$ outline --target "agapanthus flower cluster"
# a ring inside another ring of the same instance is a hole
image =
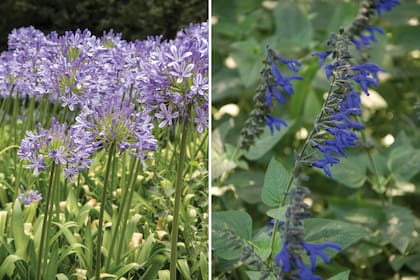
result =
[[[172,126],[175,120],[185,118],[187,105],[191,104],[195,112],[193,113],[197,131],[203,132],[204,128],[208,127],[208,82],[208,23],[203,23],[199,25],[191,25],[186,29],[178,33],[176,39],[156,44],[149,42],[145,47],[150,54],[138,64],[140,72],[139,81],[139,86],[144,93],[139,98],[139,102],[144,104],[144,109],[150,111],[159,122],[159,127]]]
[[[176,119],[185,118],[187,104],[193,103],[196,127],[200,133],[208,126],[208,52],[208,22],[200,24],[192,24],[187,28],[179,32],[174,40],[162,40],[161,36],[149,38],[143,41],[128,42],[121,39],[121,34],[114,34],[111,30],[100,37],[93,36],[88,30],[71,32],[60,35],[55,32],[46,35],[32,27],[21,28],[13,30],[9,37],[9,49],[0,55],[0,96],[4,97],[9,96],[12,88],[21,98],[33,97],[39,100],[46,98],[53,102],[58,102],[70,111],[74,111],[88,105],[101,103],[104,97],[109,95],[121,97],[129,93],[133,100],[137,100],[143,104],[142,108],[162,125],[162,114],[167,116],[166,111],[169,107],[173,112],[170,117]],[[174,124],[169,119],[165,119],[164,125]]]
[[[31,131],[27,131],[26,136],[22,141],[18,153],[19,158],[26,163],[24,167],[29,169],[33,169],[33,173],[36,175],[41,171],[48,169],[51,165],[61,165],[64,169],[64,176],[72,181],[80,171],[88,168],[91,161],[90,157],[95,150],[95,146],[85,137],[79,133],[77,133],[75,128],[68,128],[66,123],[60,124],[53,118],[51,128],[45,129],[39,125],[38,132]]]
[[[135,106],[129,99],[121,100],[115,97],[111,97],[108,101],[90,108],[86,106],[82,108],[80,115],[76,117],[76,122],[72,126],[75,134],[87,140],[92,145],[94,152],[102,148],[106,148],[113,142],[121,153],[127,151],[138,158],[142,161],[147,158],[147,151],[152,151],[156,150],[157,142],[152,133],[153,125],[151,122],[151,117],[144,112],[137,112]]]
[[[241,132],[241,140],[240,147],[243,149],[248,149],[262,133],[264,124],[268,126],[273,135],[274,130],[280,130],[282,126],[287,126],[287,122],[282,119],[271,114],[271,110],[274,105],[273,100],[275,100],[281,104],[285,104],[286,100],[285,95],[294,95],[294,90],[292,81],[297,80],[302,80],[302,76],[290,75],[291,76],[284,75],[280,69],[279,65],[286,65],[289,70],[293,72],[298,72],[301,65],[297,60],[284,58],[278,55],[271,48],[267,48],[267,56],[264,62],[264,67],[261,73],[264,83],[257,88],[257,92],[254,97],[255,105],[250,117],[246,122]]]
[[[23,202],[25,206],[30,205],[30,204],[40,202],[42,199],[42,195],[39,191],[31,189],[26,191],[25,190],[23,186],[21,186],[21,191],[18,196],[18,200],[21,202]]]

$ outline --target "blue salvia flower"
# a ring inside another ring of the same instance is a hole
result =
[[[375,36],[375,32],[379,34],[383,35],[386,33],[380,27],[368,26],[365,29],[365,33],[369,33],[367,34],[362,33],[357,36],[358,37],[351,40],[355,46],[357,50],[360,50],[362,46],[363,47],[368,47],[371,43],[376,42],[377,42],[377,38]]]
[[[303,241],[302,246],[308,255],[309,255],[311,263],[311,270],[315,272],[316,266],[316,260],[318,256],[324,261],[324,263],[328,264],[330,263],[330,259],[326,253],[323,251],[326,249],[333,249],[338,251],[342,250],[341,246],[335,243],[329,242],[322,244],[316,244],[304,242]]]
[[[276,101],[281,104],[286,104],[286,95],[294,95],[294,90],[292,82],[296,80],[302,80],[302,77],[294,75],[284,75],[279,66],[284,64],[291,72],[298,72],[301,65],[301,63],[294,59],[289,59],[279,56],[271,49],[267,47],[267,56],[264,62],[264,68],[261,72],[263,80],[263,84],[258,87],[256,95],[254,97],[255,106],[250,115],[250,117],[245,123],[244,127],[241,132],[241,136],[239,148],[247,150],[264,131],[264,125],[269,127],[271,134],[273,134],[275,130],[280,130],[282,126],[287,127],[287,122],[280,118],[271,115],[271,109]]]
[[[278,66],[279,62],[286,65],[290,70],[294,72],[298,72],[301,65],[297,60],[284,58],[277,55],[272,49],[268,49],[267,61],[268,71],[263,71],[263,75],[265,84],[265,99],[267,108],[273,105],[272,101],[273,97],[280,103],[283,104],[287,101],[286,100],[283,94],[294,95],[294,89],[291,81],[298,80],[304,79],[300,76],[286,76],[282,74]],[[267,124],[272,131],[273,126],[270,126],[272,119]],[[279,126],[274,126],[278,131],[281,127]]]
[[[382,11],[387,11],[387,12],[391,11],[394,7],[399,5],[401,1],[397,0],[376,0],[375,2],[376,6],[376,10],[379,16],[380,14],[381,16]]]
[[[377,40],[374,33],[382,34],[383,36],[384,32],[380,27],[369,26],[369,23],[372,19],[376,11],[379,16],[382,14],[382,11],[391,11],[391,9],[400,4],[400,0],[366,0],[362,2],[361,8],[355,20],[346,31],[350,39],[355,46],[358,51],[363,47],[368,47],[372,42],[376,42]]]
[[[335,243],[329,242],[322,244],[309,243],[304,241],[304,237],[303,220],[311,216],[311,214],[307,209],[308,207],[303,200],[310,192],[307,188],[301,186],[302,181],[306,178],[300,171],[301,168],[297,167],[295,171],[295,183],[296,187],[291,191],[290,196],[291,202],[286,211],[286,220],[284,224],[284,228],[282,249],[275,255],[274,262],[277,267],[281,268],[281,272],[284,276],[289,275],[291,279],[296,279],[292,277],[300,277],[298,279],[320,279],[319,275],[314,275],[316,267],[316,259],[318,256],[327,264],[331,263],[328,255],[323,251],[326,249],[333,249],[338,251],[342,250],[341,246]],[[311,267],[309,267],[303,263],[301,256],[304,250],[310,258],[311,263]]]
[[[317,257],[320,257],[327,265],[331,262],[325,250],[332,249],[339,252],[343,249],[339,244],[328,242],[321,244],[305,242],[304,237],[303,220],[309,217],[310,213],[304,201],[304,197],[310,193],[309,189],[303,186],[303,182],[309,180],[302,170],[305,165],[322,169],[327,176],[332,176],[330,167],[340,162],[339,156],[346,156],[345,149],[359,144],[357,131],[363,129],[363,125],[359,122],[358,117],[361,113],[360,104],[360,95],[359,90],[368,95],[368,86],[378,86],[379,78],[377,73],[385,71],[381,67],[370,63],[352,65],[349,48],[354,38],[362,38],[360,44],[367,45],[372,41],[376,41],[375,32],[381,33],[380,29],[373,27],[367,27],[375,8],[388,10],[396,3],[392,1],[381,1],[367,0],[362,3],[362,8],[356,20],[348,30],[341,29],[338,35],[333,34],[327,44],[332,48],[324,52],[319,52],[312,54],[318,57],[318,66],[322,66],[327,58],[332,56],[333,61],[324,66],[325,72],[328,79],[332,78],[330,90],[320,113],[315,122],[314,127],[301,152],[297,157],[292,177],[294,186],[289,195],[291,201],[286,210],[284,227],[282,248],[276,255],[274,259],[275,265],[280,268],[282,279],[309,279],[318,280],[322,278],[315,274]],[[301,256],[304,251],[309,257],[311,265],[306,265],[302,260]],[[362,34],[366,28],[369,35]]]
[[[292,59],[288,59],[278,56],[272,49],[268,49],[267,63],[268,69],[265,71],[263,71],[263,75],[265,84],[265,98],[266,106],[269,107],[273,106],[272,99],[277,100],[281,104],[286,104],[286,99],[283,94],[294,95],[294,89],[292,83],[293,80],[302,80],[302,77],[298,76],[286,76],[282,74],[278,66],[279,62],[286,65],[290,70],[294,72],[298,72],[301,65],[297,60]],[[280,130],[281,125],[287,126],[287,123],[282,119],[267,115],[266,124],[270,129],[270,130],[273,135],[274,129]]]

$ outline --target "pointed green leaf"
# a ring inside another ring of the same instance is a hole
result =
[[[141,276],[140,280],[156,279],[156,275],[157,276],[159,271],[162,267],[166,260],[166,257],[162,255],[154,255],[147,268],[146,272]]]
[[[267,169],[264,180],[264,183],[261,195],[262,201],[267,205],[271,207],[280,206],[282,202],[284,195],[287,191],[288,184],[291,179],[291,177],[286,169],[277,161],[273,158],[270,162]]]
[[[398,147],[393,149],[389,156],[388,163],[388,167],[391,172],[393,177],[398,181],[407,181],[409,180],[420,171],[420,150],[409,147]]]
[[[226,237],[227,232],[232,232],[239,238],[247,240],[250,240],[252,236],[252,220],[250,216],[245,212],[241,211],[223,211],[219,212],[213,212],[212,217],[212,246],[214,250],[216,256],[224,259],[231,260],[238,259],[242,250],[234,248],[232,247],[239,244],[229,244],[232,243]]]
[[[348,270],[337,274],[334,276],[329,278],[329,280],[348,280],[350,275],[350,270]]]
[[[16,200],[13,207],[12,218],[12,228],[13,234],[16,250],[16,255],[23,258],[26,256],[26,249],[28,241],[28,236],[25,235],[24,230],[24,219],[22,214],[21,205],[18,199],[16,199]]]
[[[304,223],[305,233],[305,239],[307,242],[320,243],[318,244],[329,242],[337,243],[341,246],[343,250],[353,244],[359,240],[364,237],[368,237],[370,234],[367,230],[359,226],[341,221],[325,219],[315,218],[306,219]],[[337,254],[337,251],[333,250],[328,250],[328,254],[331,256]]]
[[[368,159],[366,155],[359,155],[355,156],[350,156],[346,158],[340,158],[340,164],[335,165],[331,167],[332,177],[335,180],[341,183],[350,188],[357,188],[362,187],[364,183],[367,177],[366,178],[367,167],[366,163]]]
[[[287,121],[289,127],[282,127],[280,131],[275,130],[272,135],[269,128],[265,127],[263,134],[257,140],[254,145],[250,147],[249,152],[245,153],[245,157],[250,160],[256,160],[262,157],[266,153],[272,149],[282,138],[287,132],[289,128],[293,126],[295,121],[291,120],[292,121]]]
[[[260,44],[253,38],[244,41],[236,42],[231,45],[233,49],[232,56],[237,64],[240,78],[243,83],[246,87],[250,87],[252,85],[258,80],[260,76],[260,72],[262,68],[262,64],[261,62],[263,55]]]
[[[274,37],[278,40],[273,47],[287,51],[290,51],[290,48],[302,48],[309,47],[312,39],[312,27],[308,16],[298,5],[298,4],[292,1],[285,1],[279,3],[274,12],[274,16],[276,29],[276,33]],[[281,41],[281,43],[277,42]]]
[[[183,259],[179,259],[177,262],[177,266],[178,270],[181,274],[183,278],[184,279],[191,280],[191,274],[187,260]]]
[[[303,81],[298,81],[295,85],[295,94],[291,97],[290,102],[290,117],[294,119],[298,118],[302,115],[302,111],[304,108],[304,104],[310,102],[304,100],[307,100],[308,94],[313,93],[310,89],[313,80],[316,74],[319,69],[318,66],[318,62],[315,58],[311,63],[306,69],[298,74],[303,77]]]
[[[382,228],[383,239],[388,241],[396,247],[402,254],[405,253],[412,238],[412,234],[414,229],[414,223],[415,217],[412,215],[410,210],[402,207],[394,206],[387,206],[384,210],[386,217],[386,221]]]

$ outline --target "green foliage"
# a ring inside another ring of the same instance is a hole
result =
[[[273,265],[273,254],[268,243],[274,241],[274,250],[280,250],[282,229],[271,239],[267,234],[268,228],[266,224],[270,219],[285,219],[285,207],[280,207],[286,179],[281,175],[290,173],[294,165],[295,151],[300,151],[307,134],[313,129],[313,121],[320,111],[324,93],[328,91],[329,84],[312,53],[324,51],[329,34],[352,22],[361,1],[235,1],[214,1],[213,14],[215,21],[212,34],[213,76],[213,147],[212,177],[213,195],[213,227],[223,228],[221,218],[226,213],[239,210],[244,220],[246,211],[252,219],[252,236],[240,238],[251,244],[260,257]],[[402,0],[399,6],[375,19],[373,24],[382,27],[388,35],[378,36],[378,42],[362,52],[369,62],[376,63],[387,70],[375,92],[362,100],[362,118],[365,128],[365,137],[357,148],[347,151],[348,157],[332,168],[332,178],[326,178],[322,172],[306,170],[309,178],[305,184],[313,194],[308,198],[314,217],[305,223],[307,238],[314,242],[336,242],[346,248],[335,257],[331,265],[317,267],[323,279],[387,279],[393,277],[414,276],[419,273],[420,245],[417,238],[420,233],[419,207],[420,193],[420,123],[413,105],[419,101],[420,71],[418,49],[420,5],[416,1]],[[272,109],[275,115],[289,121],[289,126],[271,135],[267,128],[259,142],[246,153],[235,150],[240,130],[252,109],[255,90],[261,82],[260,73],[267,43],[283,57],[298,59],[303,64],[299,74],[304,79],[295,83],[295,94],[288,98],[286,104]],[[252,270],[246,264],[231,260],[240,258],[240,252],[236,251],[227,258],[222,253],[223,233],[213,234],[219,245],[213,247],[214,279],[258,279],[262,273]],[[237,108],[238,114],[226,112],[226,105]],[[356,62],[362,57],[354,51]],[[251,221],[247,218],[247,229]]]
[[[281,205],[283,199],[287,190],[291,175],[290,177],[287,170],[278,162],[274,159],[272,159],[269,164],[265,176],[264,183],[261,195],[262,201],[267,205],[271,207],[275,207],[276,206]]]

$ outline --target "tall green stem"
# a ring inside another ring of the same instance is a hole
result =
[[[178,163],[177,172],[175,191],[175,200],[173,220],[172,226],[171,239],[171,250],[170,273],[170,280],[176,280],[177,251],[178,234],[179,216],[181,197],[183,177],[183,173],[184,165],[187,143],[187,136],[189,124],[188,117],[186,117],[183,122],[183,127],[181,139],[179,159]],[[188,105],[188,116],[190,116],[191,109],[191,105]]]
[[[115,144],[116,143],[112,142],[109,148],[109,151],[106,166],[104,184],[102,192],[101,204],[100,209],[99,222],[97,238],[96,255],[95,280],[100,280],[101,260],[101,249],[103,234],[102,229],[103,231],[103,225],[104,213],[106,201],[106,193],[108,185],[109,178],[111,166],[115,148]]]
[[[38,262],[37,267],[36,280],[40,280],[42,279],[42,275],[41,271],[43,256],[44,250],[44,246],[46,234],[48,230],[48,223],[47,225],[48,219],[49,209],[52,204],[52,191],[54,179],[55,169],[56,167],[54,163],[51,168],[49,182],[47,194],[42,227],[40,244],[39,249]]]
[[[136,165],[135,172],[130,174],[132,174],[132,175],[130,179],[129,186],[127,190],[127,193],[129,190],[128,196],[128,200],[126,201],[127,207],[126,207],[120,210],[123,212],[123,216],[122,221],[123,221],[121,230],[119,244],[117,253],[116,258],[117,263],[121,262],[120,261],[121,255],[121,251],[123,247],[123,242],[125,238],[125,235],[130,208],[134,194],[134,191],[135,187],[134,187],[141,164],[138,160],[135,161]]]
[[[125,173],[125,171],[123,171],[123,178],[125,180],[122,180],[123,184],[123,195],[118,213],[117,218],[115,225],[113,225],[112,233],[112,237],[110,245],[108,252],[108,257],[105,264],[105,269],[108,270],[109,268],[111,259],[113,254],[112,255],[114,248],[116,242],[117,244],[117,238],[119,235],[121,239],[124,239],[124,235],[118,230],[120,227],[121,220],[126,207],[129,208],[130,206],[127,202],[129,193],[130,183],[126,184]],[[137,162],[136,158],[133,157],[130,163],[130,168],[129,173],[131,176],[129,181],[131,182],[132,178],[132,177],[136,176],[133,173]],[[120,245],[117,250],[120,251]],[[116,260],[117,260],[118,263],[118,257]],[[125,165],[125,160],[124,163]]]
[[[317,128],[315,124],[306,140],[303,146],[301,151],[297,157],[296,160],[296,165],[294,171],[299,166],[297,166],[305,154],[306,151],[309,146],[310,139],[317,133]],[[316,121],[314,122],[316,123],[324,117],[326,105],[327,105],[330,97],[333,91],[333,89],[335,85],[336,78],[337,77],[333,76],[333,80],[331,81],[327,97],[324,102],[322,106],[321,111],[317,117]],[[288,193],[289,193],[290,189],[295,178],[294,178],[293,174],[292,174],[287,185],[286,190],[281,203],[279,206],[282,207],[285,205]],[[279,221],[280,220],[276,219],[274,225],[271,241],[271,254],[273,254],[274,248],[275,238],[278,228]]]

